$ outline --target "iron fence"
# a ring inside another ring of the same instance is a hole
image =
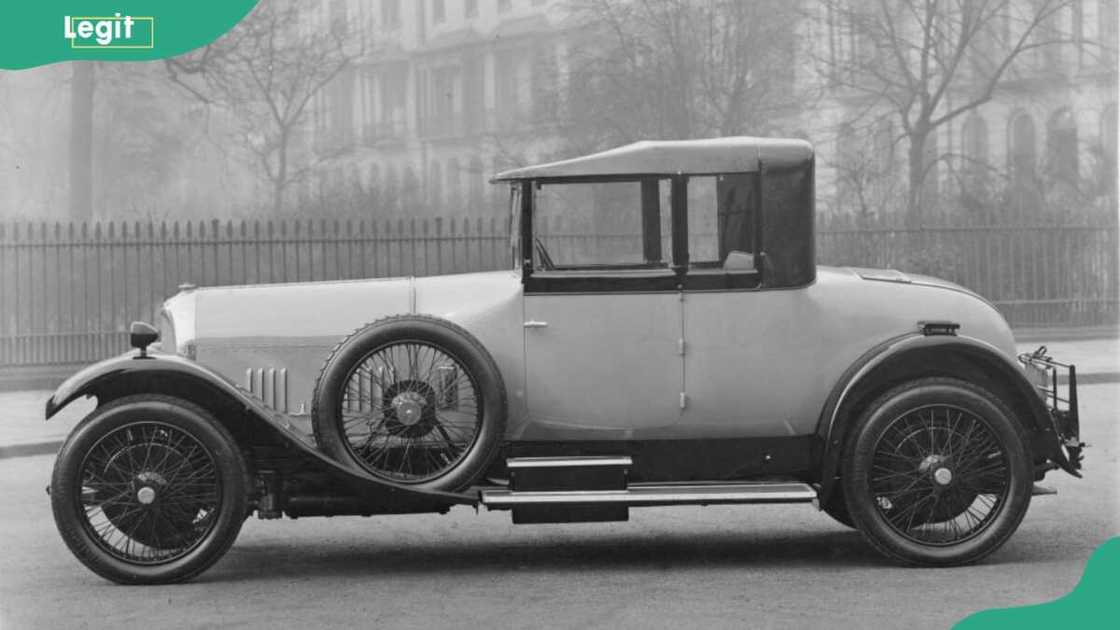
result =
[[[153,321],[160,302],[185,282],[210,286],[464,272],[500,268],[510,262],[508,224],[503,218],[442,218],[380,221],[362,220],[285,220],[226,222],[54,224],[38,223],[0,224],[0,366],[86,364],[117,353],[127,345],[127,323],[137,319]],[[1116,224],[1071,226],[1028,225],[907,229],[834,229],[825,225],[818,231],[818,261],[824,264],[895,268],[942,277],[971,288],[993,301],[1015,327],[1114,326],[1118,321],[1118,253]],[[624,235],[595,233],[575,223],[550,226],[547,239],[557,255],[604,245],[640,249],[640,238]]]

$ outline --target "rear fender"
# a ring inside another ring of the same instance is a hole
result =
[[[214,414],[239,441],[248,439],[250,432],[265,431],[270,440],[297,451],[360,496],[393,504],[431,504],[434,509],[456,504],[477,505],[477,497],[469,494],[423,490],[375,478],[353,463],[337,461],[321,452],[310,437],[299,431],[290,417],[269,407],[216,372],[181,356],[151,352],[145,356],[129,353],[88,366],[62,383],[46,403],[47,420],[78,397],[95,396],[101,405],[120,396],[148,393],[162,393],[191,400],[209,409],[221,409],[227,412]],[[245,417],[259,421],[246,426]]]
[[[834,386],[823,408],[818,422],[817,435],[822,446],[820,504],[825,506],[835,488],[840,462],[849,432],[865,405],[889,388],[913,378],[936,375],[980,378],[999,388],[1005,400],[1032,437],[1030,446],[1036,457],[1047,457],[1069,473],[1080,476],[1068,460],[1058,441],[1049,412],[1017,364],[993,346],[981,340],[962,335],[913,333],[890,339],[874,347],[854,362]]]

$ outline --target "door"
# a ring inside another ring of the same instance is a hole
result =
[[[681,335],[681,303],[676,293],[581,294],[525,295],[526,386],[530,420],[538,428],[576,439],[638,439],[669,430],[680,418],[680,396],[683,375],[679,350]]]
[[[809,434],[814,430],[821,403],[814,394],[822,388],[816,381],[821,371],[816,367],[829,358],[821,356],[821,340],[813,325],[817,310],[806,289],[752,291],[748,290],[686,293],[684,300],[684,335],[686,340],[684,358],[686,404],[681,423],[682,430],[708,437],[784,437]]]
[[[815,305],[805,289],[768,289],[761,286],[761,274],[756,268],[761,250],[756,174],[732,174],[713,177],[694,177],[689,180],[688,197],[689,228],[697,227],[696,238],[690,239],[691,265],[685,281],[686,291],[682,297],[684,350],[683,354],[685,405],[679,430],[694,437],[730,438],[739,437],[785,437],[812,433],[819,407],[807,392],[816,390],[814,367],[822,361]]]
[[[599,440],[655,438],[669,434],[680,419],[682,314],[678,278],[662,255],[661,197],[669,190],[656,179],[626,181],[545,183],[534,187],[532,273],[526,278],[524,304],[528,428],[519,438],[525,440]]]

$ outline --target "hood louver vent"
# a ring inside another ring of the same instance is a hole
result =
[[[274,409],[281,412],[288,412],[288,370],[284,368],[248,368],[246,372],[246,379],[245,388],[252,394]]]

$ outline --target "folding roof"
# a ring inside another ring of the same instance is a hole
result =
[[[604,177],[637,175],[709,174],[758,171],[760,163],[773,167],[801,165],[813,157],[813,148],[809,142],[797,139],[783,139],[740,136],[698,140],[642,141],[590,155],[509,170],[497,174],[491,181],[585,177]]]

